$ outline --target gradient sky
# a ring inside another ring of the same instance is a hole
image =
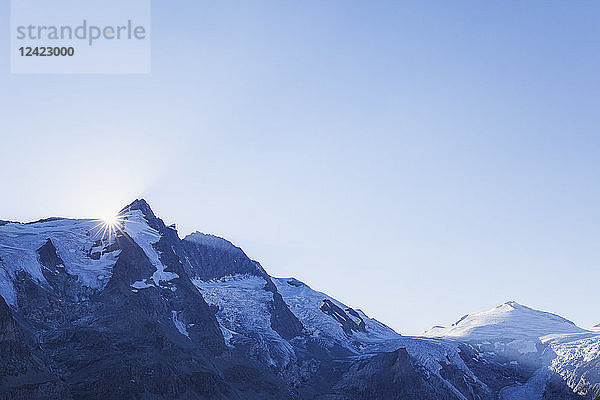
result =
[[[181,237],[197,229],[231,239],[275,276],[293,276],[384,322],[404,334],[418,334],[436,324],[449,324],[468,312],[484,310],[509,300],[560,314],[587,328],[600,322],[600,278],[600,80],[600,2],[503,1],[499,2],[292,1],[222,2],[154,0],[152,12],[152,73],[148,75],[10,75],[8,28],[1,37],[0,88],[0,183],[0,219],[31,220],[47,216],[96,217],[114,212],[137,197],[145,197],[166,223],[177,222]],[[9,2],[1,2],[0,21],[8,26]]]

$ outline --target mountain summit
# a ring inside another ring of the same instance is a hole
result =
[[[536,310],[513,301],[509,301],[488,311],[466,315],[449,327],[435,327],[424,334],[429,337],[443,337],[477,341],[501,338],[516,340],[520,339],[537,338],[552,334],[582,333],[587,331],[578,327],[571,321],[552,313]]]

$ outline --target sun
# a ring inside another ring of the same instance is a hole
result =
[[[103,218],[102,219],[104,225],[110,227],[116,228],[117,226],[120,222],[119,217],[116,215],[110,215]]]
[[[96,225],[97,231],[100,236],[101,233],[101,240],[107,239],[110,241],[114,237],[116,237],[117,232],[122,231],[124,219],[120,215],[109,215],[102,218],[98,220],[98,224]]]

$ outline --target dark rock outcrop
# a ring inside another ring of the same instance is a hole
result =
[[[353,319],[349,317],[343,309],[336,305],[329,299],[324,299],[321,308],[323,312],[329,315],[339,322],[346,335],[351,335],[352,331],[359,332],[366,332],[365,323],[357,312],[349,308],[347,310],[349,313],[361,321],[357,324]]]
[[[50,270],[54,270],[57,266],[65,264],[64,263],[57,254],[56,249],[50,238],[48,238],[45,244],[41,246],[38,250],[39,258],[41,264]]]

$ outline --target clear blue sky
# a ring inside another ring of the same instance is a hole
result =
[[[30,220],[50,215],[90,217],[111,213],[136,197],[145,197],[167,223],[177,222],[182,235],[197,230],[223,235],[238,244],[275,276],[293,276],[383,321],[403,333],[417,334],[433,325],[451,323],[465,312],[484,310],[509,299],[561,314],[586,327],[599,323],[600,238],[600,40],[600,3],[563,1],[441,2],[324,1],[220,2],[154,0],[152,15],[152,73],[148,75],[10,75],[8,34],[0,36],[0,114],[1,118],[0,219]],[[0,5],[1,24],[8,24],[8,1]]]

